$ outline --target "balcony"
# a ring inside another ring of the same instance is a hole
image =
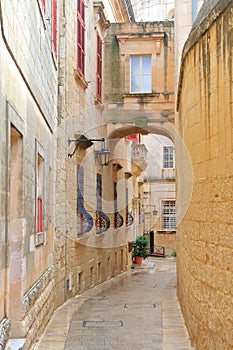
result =
[[[119,212],[115,212],[114,215],[114,228],[116,229],[121,227],[122,225],[123,227],[124,220],[122,216]]]
[[[136,176],[138,176],[146,169],[147,165],[148,165],[146,160],[147,158],[147,153],[148,151],[145,145],[143,144],[132,144],[131,149],[132,168]]]
[[[96,222],[95,220],[96,232],[98,234],[100,234],[108,230],[110,226],[110,220],[106,214],[100,210],[97,210],[96,213]]]
[[[134,219],[131,213],[127,211],[126,214],[126,227],[128,227],[132,225],[134,221]]]
[[[78,230],[78,236],[80,236],[88,232],[92,229],[93,225],[93,219],[90,214],[86,211],[84,207],[79,207],[78,210],[77,214],[78,220],[77,224]]]

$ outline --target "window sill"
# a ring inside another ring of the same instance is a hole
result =
[[[36,232],[35,239],[35,246],[38,246],[46,244],[47,240],[47,237],[46,232],[38,232],[37,234]]]
[[[176,230],[157,230],[157,233],[160,234],[175,234],[176,232]]]
[[[87,89],[88,87],[88,83],[83,78],[77,69],[74,69],[74,77],[77,83],[81,85],[83,87],[81,88]]]
[[[141,92],[137,93],[135,92],[131,92],[129,93],[123,94],[123,97],[159,97],[160,95],[160,93],[152,92]]]

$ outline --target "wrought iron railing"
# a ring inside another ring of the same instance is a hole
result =
[[[134,219],[131,213],[130,212],[126,212],[126,226],[128,227],[132,225],[134,220]]]
[[[88,232],[92,229],[93,225],[93,219],[91,215],[84,209],[86,208],[79,208],[79,211],[77,212],[78,220],[78,236],[84,235],[83,234]]]
[[[117,228],[121,228],[119,227],[123,226],[124,220],[122,216],[119,212],[115,212],[114,215],[114,225],[115,229]]]
[[[103,212],[99,210],[97,210],[96,213],[96,219],[95,223],[96,229],[96,233],[99,234],[104,232],[108,230],[110,226],[110,220],[108,216]]]

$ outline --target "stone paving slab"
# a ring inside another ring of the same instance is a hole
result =
[[[68,301],[56,311],[40,341],[33,347],[33,350],[135,350],[192,350],[176,295],[176,265],[174,260],[150,258],[150,268],[136,268],[112,279]]]

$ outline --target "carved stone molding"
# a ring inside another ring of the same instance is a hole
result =
[[[9,318],[5,318],[1,321],[0,326],[0,350],[1,350],[5,349],[6,343],[8,339],[9,335],[10,328],[11,322]]]
[[[48,284],[52,278],[54,273],[54,267],[52,266],[50,266],[44,273],[31,287],[24,295],[23,300],[23,304],[25,308],[26,311],[28,311],[34,303],[35,301]]]

